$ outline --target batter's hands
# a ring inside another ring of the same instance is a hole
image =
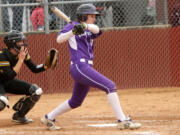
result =
[[[84,23],[80,23],[80,24],[74,26],[74,29],[72,31],[74,35],[80,35],[84,33],[84,30],[86,27]]]
[[[19,55],[18,54],[19,60],[25,61],[23,60],[25,59],[28,52],[27,47],[26,49],[23,45],[20,50]]]

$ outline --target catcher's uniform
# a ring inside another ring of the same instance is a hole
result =
[[[9,52],[8,49],[2,49],[4,50],[0,51],[0,95],[5,95],[5,93],[22,94],[30,95],[31,93],[30,94],[29,90],[32,85],[32,84],[29,83],[15,78],[17,74],[16,73],[13,69],[13,68],[16,64],[18,60],[18,57],[11,55],[13,54]],[[39,65],[38,66],[34,64],[29,55],[28,53],[24,62],[31,71],[35,73],[41,72],[45,70],[43,64]]]
[[[57,52],[59,52],[55,49],[52,49],[48,51],[48,55],[45,61],[45,64],[38,65],[34,64],[26,50],[27,45],[25,41],[26,39],[25,35],[23,33],[16,30],[12,30],[11,32],[7,34],[4,38],[4,42],[7,48],[8,49],[3,49],[0,53],[0,111],[2,111],[6,106],[9,107],[9,102],[6,93],[21,94],[25,94],[25,96],[24,96],[17,101],[12,108],[16,112],[13,114],[12,121],[17,123],[26,124],[34,121],[24,116],[34,107],[35,104],[40,98],[42,94],[42,89],[35,84],[31,84],[27,82],[17,79],[15,79],[17,72],[14,72],[18,69],[19,70],[21,65],[19,63],[19,56],[17,56],[22,54],[19,52],[24,50],[20,50],[25,48],[24,53],[26,53],[25,59],[23,59],[23,61],[26,65],[32,72],[37,73],[44,71],[49,68],[54,68],[56,64]],[[13,51],[17,51],[14,54]]]
[[[102,33],[101,29],[98,34],[94,34],[88,30],[85,30],[84,34],[79,35],[75,35],[68,40],[69,46],[71,64],[70,69],[70,73],[74,81],[74,85],[73,94],[70,100],[69,101],[69,105],[73,108],[75,108],[81,105],[88,92],[90,87],[95,87],[105,91],[107,94],[115,91],[116,89],[114,82],[113,82],[98,72],[93,68],[93,49],[94,47],[93,40],[102,34]],[[64,28],[59,34],[62,34],[67,32],[73,29],[74,26],[70,23],[71,24],[67,24]],[[72,22],[76,25],[80,23],[77,22]]]

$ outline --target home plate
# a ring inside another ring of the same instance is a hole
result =
[[[116,124],[110,123],[108,124],[95,124],[87,125],[90,127],[114,127],[118,125]]]

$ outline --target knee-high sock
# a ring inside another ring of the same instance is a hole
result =
[[[122,110],[119,99],[117,93],[118,92],[115,92],[107,94],[107,96],[109,103],[110,104],[112,108],[115,113],[118,120],[124,121],[126,118]]]
[[[68,100],[64,102],[58,106],[52,111],[48,114],[47,115],[50,120],[53,120],[58,116],[62,114],[71,110],[73,109],[69,106]]]

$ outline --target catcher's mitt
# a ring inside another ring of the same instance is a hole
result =
[[[50,68],[54,69],[56,67],[57,61],[58,52],[55,48],[51,48],[48,52],[48,54],[45,60],[45,68]]]

